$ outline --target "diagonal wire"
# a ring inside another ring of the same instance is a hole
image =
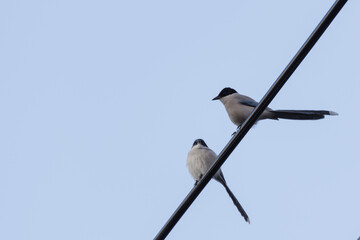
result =
[[[219,154],[215,162],[194,188],[190,192],[169,219],[154,239],[159,240],[165,239],[172,229],[211,179],[212,177],[218,170],[226,160],[253,125],[261,114],[270,103],[303,60],[336,16],[340,11],[347,1],[348,0],[337,0],[332,6],[318,25],[290,62],[271,87],[259,103],[229,142]]]

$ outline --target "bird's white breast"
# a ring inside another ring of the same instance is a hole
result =
[[[204,175],[216,159],[216,155],[211,149],[204,147],[199,146],[195,146],[189,151],[187,161],[187,166],[190,173],[195,180],[199,180],[201,175]]]

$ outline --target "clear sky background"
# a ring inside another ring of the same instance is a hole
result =
[[[230,87],[259,101],[334,2],[328,0],[310,1],[143,1],[27,1],[19,0],[0,3],[0,208],[0,240],[152,239],[192,188],[193,181],[185,166],[187,154],[196,138],[203,138],[215,152],[221,151],[236,128],[229,120],[222,104],[211,100],[225,87]],[[359,152],[360,62],[360,2],[350,0],[307,57],[270,105],[274,109],[324,109],[336,111],[340,115],[316,121],[260,121],[248,134],[222,167],[229,186],[250,216],[251,224],[245,222],[220,184],[212,180],[169,235],[167,239],[273,239],[282,240],[325,239],[329,240],[356,239],[360,236],[360,162]]]

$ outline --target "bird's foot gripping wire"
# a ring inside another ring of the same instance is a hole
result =
[[[233,132],[231,136],[234,136],[240,128],[242,126],[240,125],[239,125],[236,130],[237,131]]]
[[[203,176],[202,174],[201,174],[198,180],[195,181],[194,186],[195,187],[201,179]]]

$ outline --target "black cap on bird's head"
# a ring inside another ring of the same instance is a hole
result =
[[[208,147],[203,139],[196,139],[193,144],[193,147],[199,144],[203,146]]]
[[[229,87],[224,88],[215,98],[211,99],[213,100],[218,100],[222,98],[223,97],[230,95],[234,93],[237,93],[236,90],[233,89]]]

